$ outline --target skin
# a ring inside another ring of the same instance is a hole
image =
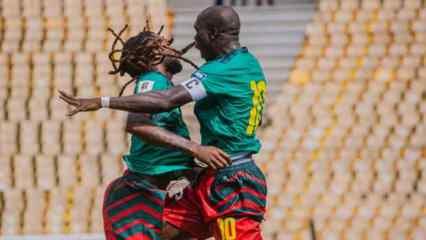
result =
[[[200,51],[202,58],[207,61],[215,59],[227,54],[240,47],[239,39],[240,23],[238,15],[232,8],[224,6],[213,6],[206,9],[199,14],[194,25],[196,31],[195,42],[195,47]],[[110,98],[110,108],[120,110],[137,113],[153,113],[164,112],[193,101],[190,95],[183,86],[179,85],[164,91],[153,91],[137,95]],[[74,107],[67,115],[72,116],[80,112],[91,111],[95,111],[101,108],[101,100],[99,97],[95,98],[78,98],[60,90],[60,98],[70,105]],[[214,154],[206,150],[203,154],[189,143],[184,143],[185,146],[178,146],[202,161],[208,163],[209,159],[217,159],[220,153]],[[163,232],[164,239],[190,239],[180,234],[179,230],[166,223]],[[188,140],[179,139],[174,135],[173,140],[165,145],[177,147],[178,142]],[[165,139],[160,130],[155,133],[161,140]],[[141,135],[145,131],[138,131]],[[231,163],[228,157],[226,162]],[[217,158],[211,156],[215,154]]]
[[[208,61],[222,56],[240,47],[239,38],[238,39],[240,24],[237,13],[231,7],[217,6],[212,6],[201,12],[196,21],[194,27],[197,33],[195,37],[196,46],[200,51],[202,57]],[[165,112],[177,107],[184,105],[192,101],[190,94],[183,87],[179,85],[164,91],[153,91],[146,93],[135,95],[120,97],[110,97],[110,108],[123,111],[143,113],[152,113]],[[67,115],[72,116],[80,112],[89,111],[95,111],[101,108],[101,100],[99,97],[95,98],[81,98],[75,97],[63,91],[60,91],[60,98],[74,107]]]
[[[139,137],[149,143],[165,147],[173,148],[177,148],[207,164],[211,168],[216,170],[217,169],[225,167],[229,164],[229,159],[228,155],[218,148],[210,146],[204,146],[185,138],[163,128],[158,127],[151,121],[150,114],[129,112],[126,125],[126,131]],[[173,79],[173,73],[168,71],[164,64],[160,64],[154,67],[156,70],[163,74],[169,79]],[[129,74],[134,78],[136,75]]]
[[[240,22],[237,14],[231,7],[218,6],[214,6],[208,8],[199,14],[194,25],[196,31],[195,42],[195,46],[200,52],[202,57],[208,61],[222,56],[240,47],[239,38],[239,34]],[[153,91],[141,94],[121,97],[110,97],[110,109],[121,110],[136,113],[154,113],[165,112],[193,101],[190,95],[183,86],[179,85],[163,91]],[[223,165],[220,163],[213,163],[213,161],[230,163],[229,157],[223,158],[223,154],[217,151],[212,152],[211,149],[204,149],[197,147],[190,143],[178,144],[184,140],[176,137],[171,141],[163,144],[164,145],[181,149],[209,165],[214,168],[213,165]],[[63,91],[59,91],[61,99],[75,108],[69,111],[68,116],[72,116],[80,112],[95,111],[101,108],[101,98],[81,98],[75,97]],[[156,137],[164,136],[158,133]]]
[[[126,126],[126,131],[129,133],[134,134],[149,143],[161,146],[180,149],[192,156],[206,163],[210,168],[215,169],[223,168],[228,165],[227,159],[229,158],[226,153],[216,147],[208,146],[203,146],[173,133],[167,130],[154,125],[146,114],[134,113],[129,113]]]

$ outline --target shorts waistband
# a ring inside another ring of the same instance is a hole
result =
[[[231,166],[235,166],[250,162],[254,161],[253,160],[252,157],[252,153],[241,153],[239,154],[238,154],[231,156],[232,163]]]

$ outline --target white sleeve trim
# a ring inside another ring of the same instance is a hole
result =
[[[181,83],[182,86],[189,92],[191,96],[194,101],[198,101],[206,97],[207,97],[207,93],[201,81],[201,80],[198,79],[194,77]]]

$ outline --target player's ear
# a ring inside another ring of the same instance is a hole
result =
[[[207,40],[212,41],[213,41],[217,39],[219,35],[219,32],[217,28],[216,27],[212,27],[214,28],[209,29],[208,34],[209,39]]]

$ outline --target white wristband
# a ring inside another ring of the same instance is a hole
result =
[[[101,104],[102,108],[109,108],[110,104],[110,97],[104,97],[106,96],[102,97],[101,98]]]

